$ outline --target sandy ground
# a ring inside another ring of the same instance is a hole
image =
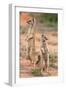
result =
[[[34,77],[31,72],[32,68],[33,70],[33,64],[29,61],[31,60],[29,60],[24,59],[20,61],[20,67],[21,65],[20,70],[20,78],[21,78]],[[48,72],[44,72],[42,73],[44,77],[45,76],[57,76],[58,72],[56,68],[49,67]]]

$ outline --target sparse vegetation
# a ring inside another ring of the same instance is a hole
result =
[[[49,60],[50,62],[49,66],[52,67],[56,68],[58,67],[54,64],[57,63],[57,55],[56,54],[52,54],[52,52],[49,56]]]
[[[39,68],[35,68],[31,70],[32,75],[37,76],[42,76],[41,69]]]
[[[57,61],[57,55],[54,53],[50,53],[49,57],[50,61],[54,63],[55,62]]]
[[[40,19],[39,17],[40,22],[44,23],[45,22],[53,24],[53,23],[56,24],[58,19],[57,16],[57,14],[45,13],[41,14],[40,15]]]

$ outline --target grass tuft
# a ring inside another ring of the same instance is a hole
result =
[[[42,76],[41,69],[39,68],[34,68],[36,69],[32,69],[31,73],[35,76]]]

